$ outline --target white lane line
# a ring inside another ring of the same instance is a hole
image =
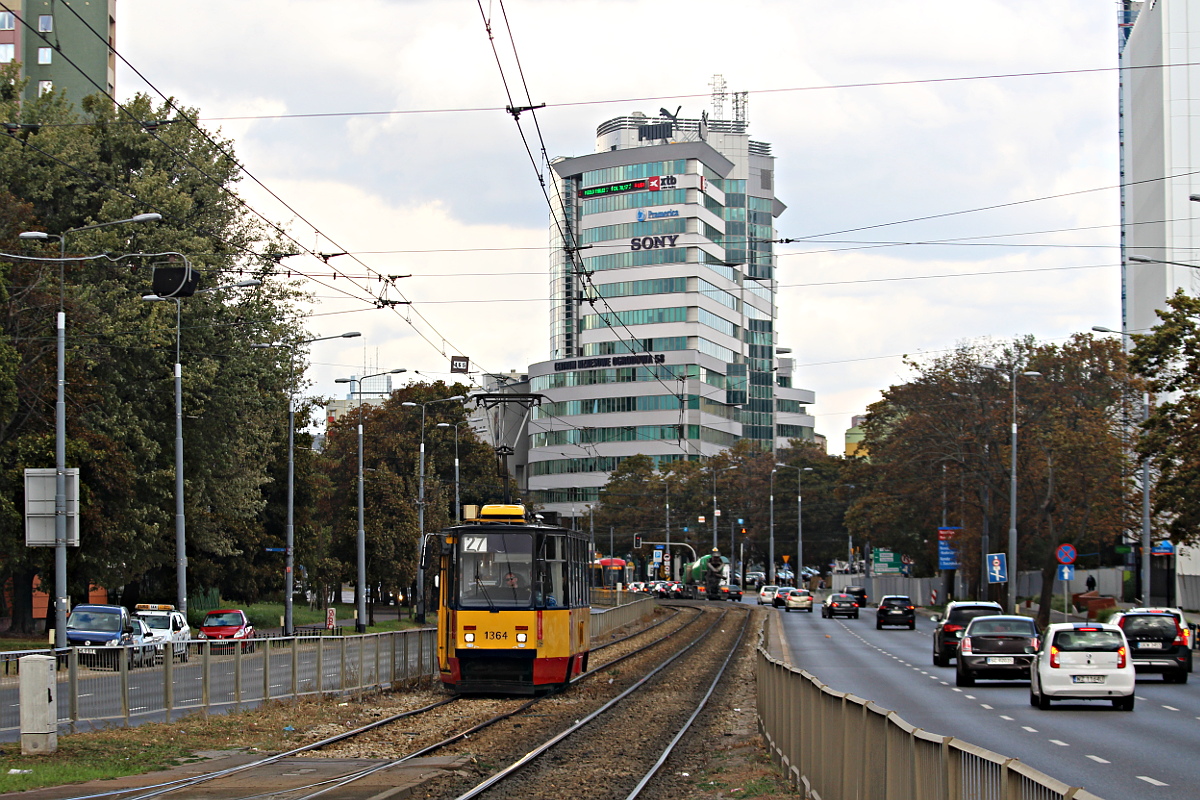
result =
[[[1156,780],[1147,776],[1135,776],[1139,779],[1156,786],[1168,786],[1169,784]]]
[[[1051,739],[1050,742],[1058,746],[1067,747],[1071,746],[1069,744],[1060,740],[1055,739]]]
[[[1098,756],[1092,755],[1087,755],[1086,757],[1098,763],[1105,764],[1109,764],[1111,762]]]
[[[959,688],[954,688],[952,691],[961,693],[963,691]]]
[[[977,697],[967,694],[963,695],[968,699],[970,699],[975,700],[976,698]]]
[[[1003,719],[1007,721],[1014,721],[1014,718],[1010,717],[1006,715],[1000,715],[1001,719]]]
[[[933,680],[939,680],[938,676],[934,675],[929,675],[928,677]]]
[[[1163,705],[1162,707],[1168,710],[1174,711],[1178,711],[1181,709],[1167,705]]]
[[[994,710],[992,706],[987,704],[982,704],[981,702],[981,707],[988,710]]]
[[[945,681],[940,681],[941,685],[945,686],[949,686],[949,683]]]
[[[1025,731],[1032,733],[1037,733],[1038,731],[1037,729],[1027,726],[1022,726]]]

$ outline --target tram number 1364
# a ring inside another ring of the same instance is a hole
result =
[[[506,640],[508,637],[508,632],[504,631],[489,631],[485,633],[484,638],[490,640]]]

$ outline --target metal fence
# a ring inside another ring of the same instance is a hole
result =
[[[169,721],[190,714],[249,708],[273,700],[322,695],[349,695],[393,687],[398,683],[437,675],[435,628],[340,637],[316,636],[248,640],[244,646],[195,640],[188,645],[187,660],[167,658],[152,666],[131,669],[124,652],[113,666],[99,669],[81,664],[75,647],[59,654],[56,700],[59,722],[69,732],[117,724],[129,725],[149,721]],[[0,670],[0,736],[10,740],[20,733],[18,669]]]
[[[867,700],[831,689],[811,674],[795,668],[771,656],[760,641],[757,664],[757,709],[760,728],[773,760],[806,797],[833,800],[1101,800],[1082,788],[1072,787],[1022,763],[952,737],[936,735],[914,727],[897,715]]]
[[[590,618],[590,634],[592,638],[605,635],[624,626],[651,615],[655,607],[654,598],[641,593],[611,592],[622,597],[615,598],[624,604],[603,608],[595,607],[597,590],[593,590],[593,606]]]

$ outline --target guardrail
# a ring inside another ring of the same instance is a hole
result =
[[[594,638],[604,635],[652,614],[655,607],[654,598],[641,593],[620,592],[632,601],[623,604],[601,609],[593,608],[590,618],[590,636]]]
[[[191,641],[186,653],[150,666],[131,669],[124,648],[103,648],[121,653],[114,668],[99,669],[81,664],[77,648],[59,652],[56,699],[59,723],[71,732],[110,725],[129,725],[144,721],[168,721],[192,714],[254,707],[268,701],[319,695],[348,695],[389,688],[401,682],[438,675],[435,628],[347,636],[303,636],[246,640],[253,650],[223,642]],[[0,677],[0,737],[12,741],[20,731],[19,704],[19,676],[14,672]],[[36,652],[54,656],[53,649]]]
[[[787,664],[769,654],[760,639],[757,664],[757,709],[759,725],[772,759],[805,796],[829,800],[957,800],[961,798],[1010,798],[1024,800],[1101,800],[1079,787],[1072,787],[1018,761],[950,736],[936,735],[910,725],[897,714],[863,698],[831,689],[811,674]]]

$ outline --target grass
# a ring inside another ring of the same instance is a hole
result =
[[[297,747],[301,742],[299,732],[319,723],[351,723],[359,712],[357,704],[313,699],[296,702],[273,702],[254,710],[221,715],[195,715],[170,723],[156,723],[60,736],[56,753],[38,756],[21,756],[19,743],[0,744],[0,793],[135,775],[166,769],[196,760],[195,752],[200,750],[243,749],[251,751],[277,752]],[[28,770],[28,774],[9,774],[11,770]]]

